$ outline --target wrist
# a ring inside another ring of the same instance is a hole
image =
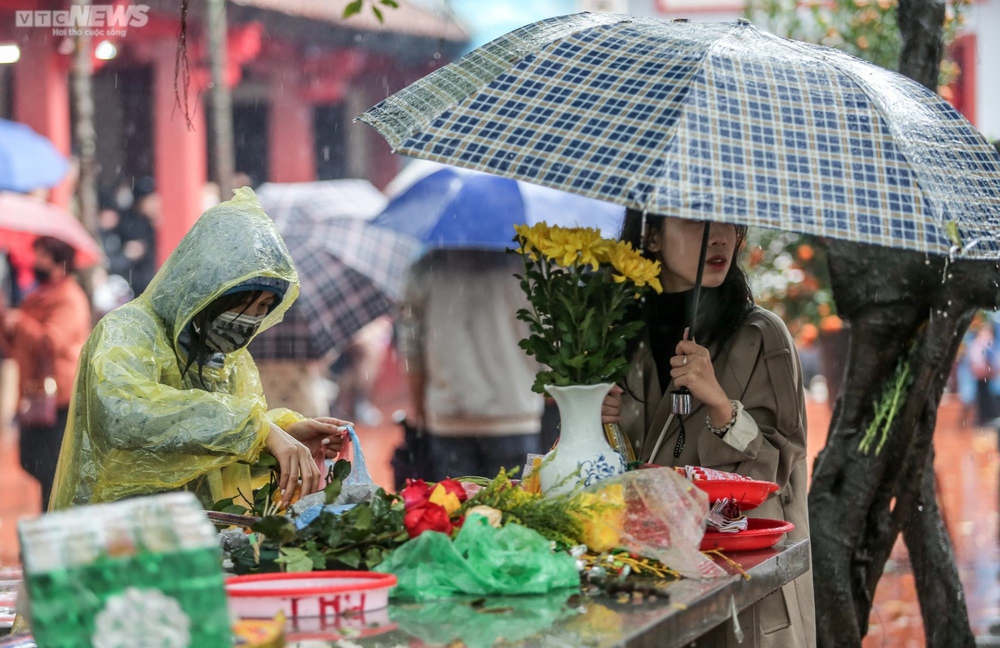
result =
[[[738,401],[732,400],[727,403],[728,412],[724,423],[719,423],[717,419],[713,419],[713,415],[711,412],[706,418],[706,425],[709,431],[721,439],[734,427],[738,418],[741,407]]]
[[[713,427],[720,428],[725,426],[730,420],[732,416],[734,407],[732,402],[729,398],[725,398],[713,404],[708,407],[708,418],[710,423]]]

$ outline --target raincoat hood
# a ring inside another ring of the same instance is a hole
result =
[[[196,314],[226,292],[257,277],[265,277],[287,282],[288,287],[279,304],[266,317],[258,333],[278,323],[298,295],[299,288],[298,277],[288,250],[272,221],[263,210],[251,189],[244,187],[235,190],[234,198],[211,208],[202,215],[168,258],[141,298],[150,300],[153,310],[165,322],[166,332],[179,356],[183,352],[178,340],[184,328]]]

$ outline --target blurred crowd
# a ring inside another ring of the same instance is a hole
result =
[[[1000,312],[983,312],[977,315],[966,333],[953,370],[951,384],[952,391],[959,397],[964,409],[963,421],[978,427],[1000,428],[1000,348],[997,343],[1000,332]]]

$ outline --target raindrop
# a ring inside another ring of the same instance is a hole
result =
[[[324,146],[322,152],[324,162],[325,161],[329,161],[330,157],[330,147],[328,146]]]
[[[920,512],[922,512],[924,507],[922,506],[918,506],[917,509]]]
[[[433,58],[436,60],[440,59],[441,58],[441,54],[440,52],[436,52],[433,54]]]

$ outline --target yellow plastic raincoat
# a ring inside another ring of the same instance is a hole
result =
[[[237,487],[250,497],[250,469],[264,446],[270,419],[283,427],[302,418],[283,409],[268,413],[256,365],[245,348],[226,355],[223,368],[203,367],[206,389],[200,385],[196,364],[181,378],[187,355],[177,339],[192,317],[229,289],[254,277],[270,277],[288,281],[289,288],[278,306],[265,318],[260,331],[277,324],[298,293],[298,278],[286,246],[250,188],[237,189],[234,199],[207,210],[175,249],[142,296],[106,315],[96,326],[82,351],[69,418],[58,464],[50,510],[184,488],[195,492],[206,505],[236,494]]]

